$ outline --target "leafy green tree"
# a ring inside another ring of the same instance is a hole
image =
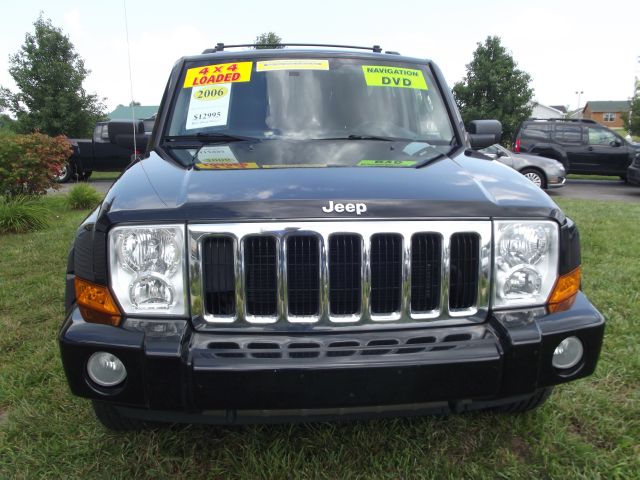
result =
[[[516,129],[520,122],[531,116],[532,107],[529,105],[533,97],[533,89],[529,86],[531,79],[530,75],[517,68],[517,64],[502,44],[500,38],[496,36],[488,36],[484,43],[478,43],[471,62],[466,65],[466,77],[461,81],[456,83],[453,88],[453,93],[465,123],[475,119],[497,119],[501,121],[503,126],[503,143],[510,144],[514,139]]]
[[[629,131],[630,135],[640,135],[640,81],[636,83],[636,88],[634,96],[630,99],[630,112],[625,112],[621,115],[625,126]]]
[[[89,73],[82,58],[77,54],[73,45],[67,36],[58,28],[53,26],[50,19],[44,19],[41,14],[34,23],[35,33],[26,33],[25,42],[17,53],[9,57],[9,72],[17,85],[19,91],[15,94],[6,88],[0,88],[0,102],[15,115],[18,132],[30,133],[37,130],[52,136],[63,134],[74,137],[90,135],[96,122],[104,118],[105,106],[95,94],[88,94],[83,87],[83,83]]]
[[[256,49],[281,48],[285,48],[281,45],[282,38],[275,33],[270,31],[270,32],[263,33],[257,36],[254,42],[256,45]]]
[[[8,133],[15,132],[16,128],[16,121],[9,116],[5,114],[0,114],[0,133]]]

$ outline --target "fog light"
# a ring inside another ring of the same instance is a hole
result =
[[[113,387],[123,382],[127,374],[125,366],[118,357],[110,353],[104,352],[97,352],[92,354],[87,363],[87,372],[92,381],[101,386],[106,387]]]
[[[556,369],[568,369],[573,367],[579,363],[583,356],[584,349],[581,341],[576,337],[572,336],[564,339],[556,348],[553,355],[552,364]]]

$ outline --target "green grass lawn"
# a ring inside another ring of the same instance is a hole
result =
[[[65,205],[63,194],[45,199],[55,218],[48,230],[29,234],[0,236],[0,465],[0,479],[11,478],[248,478],[491,478],[640,478],[640,297],[638,291],[640,272],[640,204],[559,199],[558,203],[579,223],[583,246],[584,290],[608,319],[604,348],[598,368],[594,376],[557,388],[548,402],[539,410],[523,415],[476,414],[348,423],[223,428],[195,426],[177,427],[118,435],[104,430],[95,420],[88,401],[70,395],[59,358],[56,336],[63,317],[63,289],[66,254],[76,226],[88,212],[70,212]]]
[[[120,171],[116,172],[99,172],[95,171],[97,172],[93,172],[90,178],[91,181],[98,180],[109,180],[113,181],[117,179],[120,175],[121,173]]]

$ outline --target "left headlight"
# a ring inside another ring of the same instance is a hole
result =
[[[494,280],[493,304],[495,308],[504,308],[545,305],[557,279],[558,265],[559,237],[557,224],[550,221],[510,221],[495,221],[494,266],[495,275]]]
[[[126,314],[145,314],[183,316],[187,315],[186,308],[185,262],[184,225],[158,225],[156,226],[123,226],[112,229],[109,234],[109,251],[111,287]]]

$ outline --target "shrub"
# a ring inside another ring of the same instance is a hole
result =
[[[9,196],[43,194],[49,188],[59,188],[54,179],[54,175],[57,174],[72,153],[72,148],[64,136],[52,137],[39,133],[25,135],[5,134],[0,135],[0,195]]]
[[[75,209],[86,209],[95,207],[102,199],[101,194],[85,183],[79,183],[71,189],[67,197],[67,202],[70,208]]]
[[[21,233],[41,229],[46,227],[51,213],[37,198],[19,195],[9,198],[0,196],[0,233]]]

